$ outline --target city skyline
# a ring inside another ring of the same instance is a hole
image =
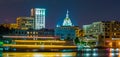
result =
[[[33,8],[46,8],[46,27],[49,28],[54,28],[59,20],[63,20],[65,18],[66,10],[68,9],[70,12],[70,16],[71,20],[73,20],[81,27],[83,26],[81,25],[89,24],[96,21],[113,20],[119,20],[120,16],[119,16],[120,14],[119,9],[120,9],[119,5],[120,5],[119,3],[120,1],[103,1],[105,0],[97,1],[87,1],[77,0],[71,1],[73,0],[67,0],[63,1],[63,0],[58,1],[54,0],[50,1],[46,0],[42,1],[43,0],[35,0],[37,1],[30,0],[32,1],[26,0],[27,1],[22,0],[18,1],[12,0],[11,1],[1,0],[0,3],[0,8],[1,6],[0,13],[1,11],[0,16],[0,23],[14,23],[16,22],[16,18],[18,17],[25,16],[30,16],[30,9]],[[51,21],[52,20],[54,21]]]

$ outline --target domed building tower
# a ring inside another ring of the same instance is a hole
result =
[[[62,26],[73,26],[73,25],[69,17],[69,11],[67,10],[66,18],[64,20]]]
[[[69,17],[69,13],[68,9],[66,15],[65,19],[64,19],[62,24],[61,25],[57,25],[57,27],[55,29],[55,36],[59,36],[61,39],[62,40],[72,40],[76,38],[76,36],[77,38],[79,34],[78,34],[80,29],[79,28],[78,26],[74,26],[71,21]]]

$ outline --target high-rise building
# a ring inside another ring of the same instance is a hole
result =
[[[84,25],[83,28],[85,35],[90,35],[95,37],[98,38],[99,44],[100,45],[112,47],[115,47],[120,46],[120,44],[117,43],[120,43],[120,22],[118,21],[102,21],[100,22],[95,22],[93,23],[88,25]]]
[[[47,9],[41,8],[32,8],[31,11],[31,16],[34,17],[34,29],[37,30],[44,28],[45,28],[45,10]]]

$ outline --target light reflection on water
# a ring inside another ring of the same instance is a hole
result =
[[[75,57],[76,56],[76,52],[63,52],[65,53],[61,52],[16,52],[18,53],[14,52],[7,52],[9,53],[5,52],[7,53],[3,53],[3,57]]]
[[[96,49],[83,49],[79,51],[75,52],[4,52],[2,53],[2,57],[120,57],[120,49],[116,48],[117,49],[110,48],[104,49],[100,49],[94,48]]]

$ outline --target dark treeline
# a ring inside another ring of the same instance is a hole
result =
[[[15,29],[10,29],[7,27],[5,27],[1,25],[0,28],[0,35],[6,35],[12,33],[12,31]]]
[[[0,35],[3,35],[9,33],[9,28],[2,26],[0,26]]]
[[[0,42],[2,39],[2,35],[6,35],[10,33],[11,33],[12,29],[11,31],[8,27],[5,27],[1,25],[0,28]]]

